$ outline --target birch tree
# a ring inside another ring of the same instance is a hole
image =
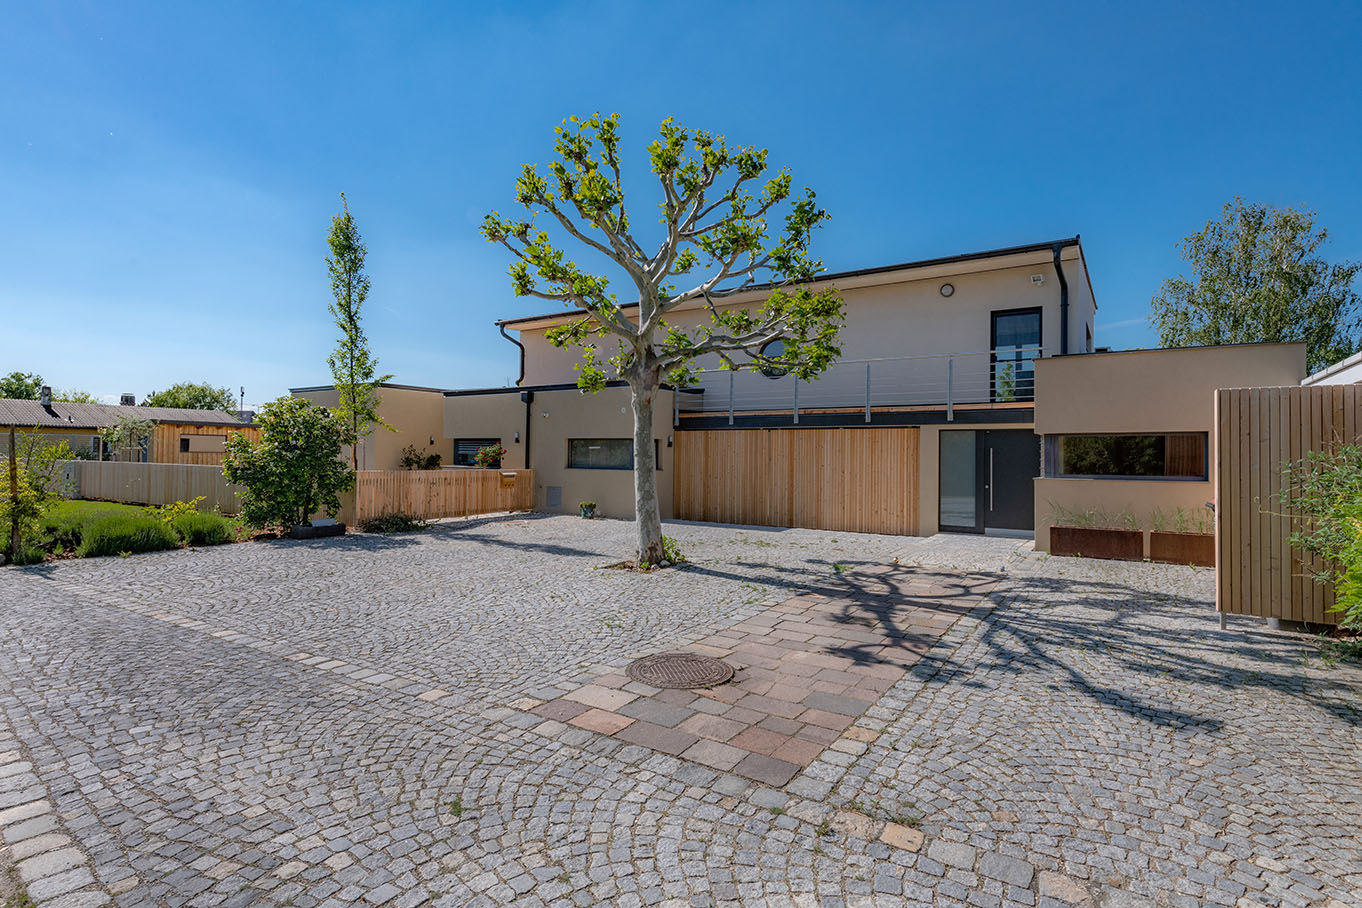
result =
[[[613,375],[630,387],[634,427],[634,476],[638,563],[664,562],[653,437],[654,407],[663,381],[680,388],[693,383],[697,360],[707,357],[728,369],[777,369],[806,381],[817,376],[837,358],[843,305],[837,291],[806,286],[824,267],[809,251],[812,234],[828,217],[809,188],[796,193],[788,169],[769,175],[766,149],[728,145],[723,136],[681,127],[668,118],[647,150],[647,160],[660,185],[659,223],[646,237],[626,209],[618,115],[571,118],[556,128],[555,159],[543,169],[527,164],[516,183],[515,199],[527,212],[513,219],[490,213],[481,227],[485,239],[503,246],[515,257],[509,269],[514,294],[559,302],[576,311],[572,320],[547,332],[551,344],[582,349],[578,385],[585,392],[598,392]],[[707,317],[695,328],[676,323],[675,313],[698,308]],[[591,266],[577,264],[549,231],[592,259]],[[734,296],[759,292],[760,301],[752,305],[724,304]],[[623,277],[622,301],[602,267]],[[763,346],[782,339],[782,353],[766,355]]]

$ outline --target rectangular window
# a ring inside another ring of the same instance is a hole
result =
[[[180,439],[180,452],[185,453],[223,453],[225,448],[226,435],[182,435]]]
[[[1034,360],[1041,355],[1041,309],[1027,309],[992,312],[991,397],[996,402],[1025,401],[1034,399]]]
[[[476,466],[475,458],[478,451],[482,448],[500,444],[500,438],[482,438],[478,439],[455,439],[454,444],[454,455],[453,464],[460,466]],[[500,462],[494,464],[494,468],[500,468]]]
[[[633,443],[631,439],[568,439],[567,468],[580,469],[631,470],[634,466]],[[654,439],[656,468],[661,471],[660,445]]]
[[[1045,438],[1046,476],[1133,479],[1182,479],[1205,480],[1208,476],[1207,433],[1168,433],[1164,434],[1049,435]]]

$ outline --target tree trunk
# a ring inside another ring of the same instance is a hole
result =
[[[654,373],[630,380],[634,424],[634,457],[635,501],[638,562],[656,565],[663,560],[662,532],[657,487],[657,468],[653,436],[653,410],[660,378]]]

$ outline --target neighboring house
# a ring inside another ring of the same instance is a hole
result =
[[[41,400],[0,399],[0,451],[8,451],[8,431],[11,426],[18,432],[37,431],[54,442],[64,440],[77,455],[84,458],[131,459],[145,462],[211,465],[221,465],[224,447],[229,432],[240,432],[254,439],[259,430],[225,411],[135,406],[131,395],[124,395],[125,404],[117,405],[91,404],[52,401],[50,388],[44,388]],[[144,444],[132,452],[109,450],[101,441],[100,430],[115,426],[121,419],[129,416],[153,422],[154,426]]]
[[[1362,352],[1359,352],[1319,371],[1307,377],[1301,382],[1302,386],[1356,384],[1362,381]]]
[[[451,464],[454,451],[444,437],[444,389],[382,383],[377,390],[380,417],[397,431],[377,427],[358,442],[358,464],[360,470],[401,470],[402,450],[411,445],[424,454],[440,453],[442,466]],[[290,394],[327,408],[334,408],[339,400],[334,384],[290,389]],[[348,446],[343,454],[346,462],[351,462]]]

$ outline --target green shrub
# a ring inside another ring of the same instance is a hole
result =
[[[186,545],[195,546],[219,545],[233,541],[234,535],[230,522],[220,515],[202,512],[180,513],[169,523]]]
[[[102,518],[84,527],[80,544],[77,550],[78,557],[93,557],[164,550],[179,547],[179,537],[170,525],[158,519],[146,516],[115,515]]]
[[[413,516],[399,513],[394,513],[370,519],[361,524],[358,528],[365,533],[386,534],[417,531],[425,528],[427,522]]]

